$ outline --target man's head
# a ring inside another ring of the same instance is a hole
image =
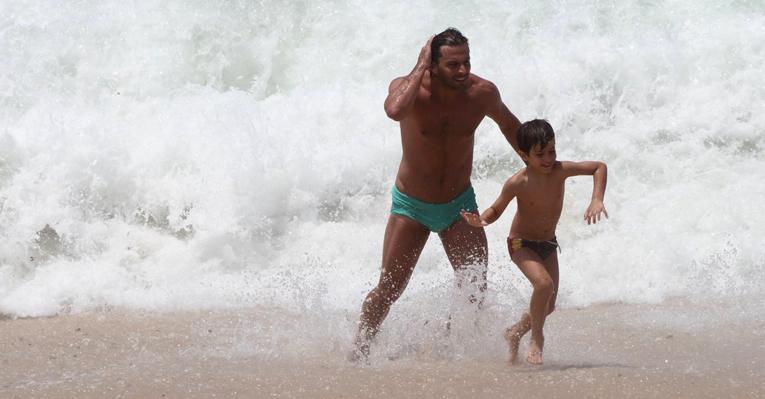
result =
[[[551,171],[556,159],[555,140],[555,134],[553,128],[546,120],[536,119],[523,123],[520,127],[517,134],[517,141],[521,157],[528,166],[543,172],[547,172]]]
[[[456,89],[465,87],[469,80],[470,70],[470,60],[468,43],[468,39],[461,34],[456,28],[449,28],[444,31],[434,36],[431,42],[431,76],[437,77],[442,83],[451,88]]]

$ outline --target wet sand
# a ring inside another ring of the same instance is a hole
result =
[[[479,398],[512,397],[562,398],[571,397],[606,398],[765,398],[765,321],[725,310],[681,305],[629,305],[615,304],[557,311],[547,325],[546,365],[540,367],[524,366],[507,367],[505,348],[497,348],[496,356],[478,359],[449,359],[412,355],[393,360],[378,359],[366,366],[355,366],[344,361],[345,347],[335,347],[322,356],[314,351],[301,358],[301,353],[243,351],[242,319],[251,323],[268,322],[268,318],[256,311],[184,312],[167,314],[114,311],[30,319],[0,319],[0,397],[5,398],[320,398]]]

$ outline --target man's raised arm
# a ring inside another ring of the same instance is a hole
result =
[[[433,38],[432,36],[421,50],[418,59],[417,64],[409,75],[397,78],[392,81],[389,87],[389,93],[384,103],[385,111],[388,117],[396,121],[402,120],[411,110],[415,102],[424,74],[430,66],[431,62],[431,42]]]
[[[492,90],[489,108],[487,114],[492,119],[497,123],[501,131],[514,150],[518,153],[520,153],[517,141],[517,132],[521,124],[517,117],[512,113],[502,101],[499,91],[493,83],[490,85]]]

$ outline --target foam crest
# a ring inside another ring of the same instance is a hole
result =
[[[364,294],[376,280],[391,188],[400,155],[399,127],[385,117],[382,106],[390,78],[409,72],[428,35],[455,24],[470,38],[474,72],[497,83],[508,106],[523,120],[544,116],[557,128],[560,159],[602,159],[610,165],[606,204],[612,216],[609,222],[589,228],[581,220],[592,185],[585,177],[570,182],[558,236],[563,246],[561,304],[568,307],[605,301],[654,302],[677,296],[762,294],[765,253],[760,244],[765,218],[759,208],[762,189],[765,82],[765,45],[765,8],[750,2],[695,2],[568,5],[546,2],[510,7],[502,2],[409,5],[380,3],[146,1],[134,4],[60,5],[19,1],[0,5],[0,261],[0,313],[22,316],[115,307],[167,310],[273,305],[299,313],[328,308],[354,319]],[[431,238],[400,306],[410,312],[438,312],[451,304],[452,273],[437,239]],[[489,119],[477,131],[474,180],[480,207],[489,205],[506,177],[522,166]],[[511,218],[507,217],[488,230],[491,259],[489,308],[500,313],[518,310],[531,288],[509,263],[504,242]]]

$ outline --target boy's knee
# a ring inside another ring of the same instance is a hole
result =
[[[544,278],[534,281],[532,285],[535,291],[542,293],[546,293],[550,295],[554,294],[554,284],[551,278]]]
[[[547,315],[549,315],[554,312],[555,308],[555,304],[551,303],[548,307],[548,310]]]

